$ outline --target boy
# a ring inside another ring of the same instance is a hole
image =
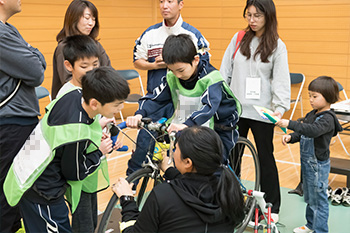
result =
[[[96,116],[100,114],[110,119],[123,108],[123,102],[129,94],[128,84],[112,67],[100,67],[88,72],[82,79],[82,89],[75,89],[50,103],[47,107],[47,111],[40,124],[44,138],[48,145],[51,153],[47,154],[38,153],[34,156],[27,156],[24,164],[22,158],[16,158],[5,181],[5,192],[8,202],[12,205],[16,205],[21,198],[20,207],[24,222],[25,228],[27,232],[71,232],[68,215],[68,210],[64,200],[64,195],[69,185],[70,196],[72,201],[73,211],[79,200],[82,187],[82,180],[97,169],[101,162],[101,157],[112,149],[112,142],[110,138],[102,136],[102,130],[106,125],[100,125]],[[32,173],[27,180],[19,177],[23,171],[28,173],[28,166]],[[32,169],[34,159],[43,161]],[[20,173],[16,168],[20,167]],[[40,160],[40,156],[45,158]]]
[[[139,100],[139,108],[134,116],[127,119],[127,125],[131,127],[136,127],[141,118],[146,117],[153,112],[157,111],[170,102],[173,104],[173,109],[163,117],[172,118],[168,120],[170,124],[168,128],[168,132],[181,130],[194,125],[206,125],[211,127],[218,133],[224,144],[224,158],[227,160],[229,152],[233,148],[238,137],[236,126],[241,110],[241,105],[223,79],[220,74],[209,62],[207,56],[200,57],[190,37],[190,36],[183,34],[169,36],[164,45],[162,55],[164,61],[170,71],[157,90],[152,94],[148,94]]]
[[[335,80],[328,76],[320,76],[311,82],[308,87],[310,103],[313,110],[306,115],[302,122],[283,119],[275,123],[278,126],[294,130],[293,134],[283,135],[282,140],[282,144],[300,142],[300,153],[302,182],[304,195],[304,199],[307,204],[306,211],[306,225],[294,229],[293,232],[298,233],[305,233],[314,232],[321,233],[329,232],[328,225],[329,207],[327,194],[328,182],[328,178],[330,170],[330,153],[329,146],[332,137],[336,135],[343,130],[335,114],[330,108],[331,104],[337,102],[339,98],[339,91],[338,86]]]
[[[98,48],[96,43],[91,37],[83,35],[77,35],[68,37],[64,40],[63,55],[65,60],[64,63],[65,68],[72,73],[72,79],[63,85],[56,96],[59,96],[65,93],[75,87],[81,87],[81,77],[86,74],[86,72],[98,67],[99,67]]]

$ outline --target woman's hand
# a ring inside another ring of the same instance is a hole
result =
[[[291,139],[291,135],[283,135],[282,140],[282,144],[285,146]]]
[[[113,191],[119,198],[124,195],[129,196],[133,196],[133,195],[132,189],[133,183],[129,184],[126,180],[125,178],[119,178],[116,183],[111,186],[113,187],[111,187]]]
[[[165,155],[164,157],[163,155],[163,159],[162,161],[159,165],[159,167],[164,173],[168,168],[173,167],[174,167],[174,164],[172,160],[170,164],[169,163],[170,157]]]
[[[275,111],[275,112],[270,115],[272,115],[278,117],[280,120],[282,118],[282,114],[278,111]]]
[[[136,128],[138,127],[140,122],[142,118],[142,115],[138,114],[134,116],[127,117],[126,121],[126,125],[131,128]]]
[[[168,134],[169,133],[174,131],[177,132],[183,130],[183,129],[188,127],[187,125],[183,124],[179,124],[171,123],[167,129]]]

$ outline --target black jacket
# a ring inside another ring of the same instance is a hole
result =
[[[164,175],[170,179],[177,177],[175,179],[159,185],[152,190],[140,214],[134,201],[124,201],[121,203],[122,207],[122,221],[125,222],[132,220],[137,220],[134,226],[126,228],[122,233],[131,232],[222,232],[234,232],[234,223],[221,214],[221,209],[217,204],[215,200],[215,192],[217,183],[217,177],[199,175],[194,173],[187,173],[182,176],[176,168],[169,168]]]
[[[329,147],[330,143],[332,137],[337,135],[338,132],[342,131],[342,128],[335,114],[332,110],[324,111],[316,114],[316,110],[313,110],[307,114],[303,120],[303,122],[289,121],[288,129],[294,130],[294,133],[291,133],[291,139],[289,143],[294,143],[300,141],[300,136],[303,135],[310,138],[314,138],[314,142],[315,154],[318,160],[324,161],[328,159],[330,155]],[[319,116],[320,118],[318,121],[314,122]]]

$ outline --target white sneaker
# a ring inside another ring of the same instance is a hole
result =
[[[310,229],[304,225],[305,226],[298,227],[293,230],[294,233],[310,233],[314,232],[314,231]]]
[[[271,218],[275,224],[278,223],[279,219],[279,214],[273,213],[271,213]]]

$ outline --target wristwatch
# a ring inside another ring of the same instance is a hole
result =
[[[134,201],[134,196],[128,195],[123,195],[120,197],[120,201]]]

